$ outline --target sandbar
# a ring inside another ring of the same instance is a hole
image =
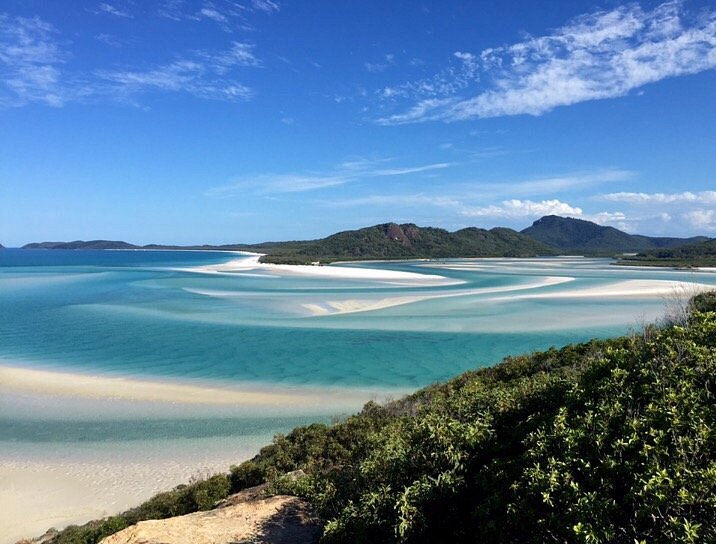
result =
[[[156,381],[110,376],[99,376],[70,372],[45,370],[0,364],[0,390],[33,394],[67,396],[76,398],[109,399],[202,405],[259,407],[264,406],[295,407],[327,407],[336,408],[349,407],[353,409],[370,398],[373,393],[369,391],[339,388],[263,387],[242,384],[232,387],[217,387],[167,381]]]
[[[538,299],[614,297],[627,297],[631,298],[642,297],[673,297],[687,299],[701,292],[713,290],[715,286],[700,283],[668,280],[635,280],[621,281],[605,285],[544,293],[536,293],[518,294],[507,297],[500,297],[492,300]]]
[[[297,265],[267,264],[259,262],[260,254],[251,254],[243,258],[236,259],[223,263],[184,268],[178,269],[182,271],[211,274],[233,274],[256,270],[283,275],[303,276],[355,280],[370,280],[406,286],[434,286],[455,285],[465,283],[461,280],[452,279],[444,276],[403,271],[357,267],[322,265]]]

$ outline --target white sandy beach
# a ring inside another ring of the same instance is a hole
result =
[[[510,286],[481,288],[476,289],[452,291],[443,293],[430,293],[397,297],[373,298],[356,298],[337,300],[329,300],[318,303],[303,303],[303,307],[316,316],[334,315],[373,311],[433,299],[459,297],[528,290],[571,282],[575,278],[563,276],[548,276],[532,282]]]
[[[11,544],[24,537],[37,536],[52,526],[61,527],[113,514],[138,504],[160,491],[167,490],[197,475],[228,471],[229,467],[255,455],[260,448],[271,441],[271,432],[230,438],[173,439],[69,443],[50,442],[45,450],[36,444],[8,443],[0,454],[0,544]],[[328,415],[354,413],[368,400],[403,393],[398,391],[321,388],[240,386],[236,388],[194,385],[164,381],[143,380],[34,369],[0,364],[0,398],[22,417],[116,418],[133,417],[191,417],[208,416],[229,417],[244,414],[279,415],[321,414]],[[24,404],[16,408],[12,396],[24,399]]]
[[[61,453],[49,451],[45,457],[32,456],[28,459],[1,459],[0,468],[0,544],[14,544],[18,539],[39,536],[52,527],[59,528],[111,515],[135,506],[159,492],[167,490],[198,476],[227,471],[229,467],[253,456],[261,445],[269,441],[271,437],[266,437],[258,443],[255,439],[245,444],[205,445],[205,449],[197,449],[186,454],[186,444],[165,444],[161,450],[154,450],[151,444],[120,444],[113,452],[93,451],[90,443],[81,459],[73,459]]]
[[[179,270],[198,273],[215,274],[233,274],[256,270],[288,276],[304,276],[353,280],[364,280],[381,282],[404,286],[432,286],[455,285],[464,282],[438,275],[379,269],[356,267],[321,265],[294,265],[266,264],[258,262],[262,254],[249,254],[245,257],[224,263],[185,268]]]
[[[687,299],[696,294],[706,291],[713,290],[713,286],[701,283],[666,280],[624,280],[610,284],[587,288],[557,291],[546,293],[536,293],[516,294],[509,297],[499,297],[492,300],[501,300],[509,298],[510,300],[523,299],[555,299],[578,298],[613,297],[636,298],[641,297],[674,297]]]
[[[157,380],[152,381],[108,376],[96,376],[85,374],[34,369],[3,364],[0,360],[0,393],[7,392],[61,396],[90,399],[105,399],[198,405],[245,407],[329,408],[333,411],[346,408],[353,409],[377,393],[373,390],[333,388],[281,387],[263,387],[244,385],[233,387],[216,387]]]

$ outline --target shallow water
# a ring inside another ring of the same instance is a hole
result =
[[[716,274],[612,266],[610,260],[581,258],[448,260],[337,265],[440,275],[454,281],[440,286],[390,280],[298,276],[279,269],[242,270],[234,274],[206,273],[205,266],[237,259],[240,255],[214,252],[5,250],[0,251],[0,364],[109,376],[268,388],[361,388],[367,395],[355,404],[355,410],[374,391],[376,395],[397,394],[479,367],[494,364],[502,357],[592,338],[622,334],[664,314],[665,303],[687,295],[690,289],[672,288],[640,296],[578,296],[627,280],[689,281],[716,286]],[[211,459],[212,445],[220,444],[222,460],[233,446],[243,452],[294,426],[345,412],[327,405],[297,409],[285,405],[266,413],[244,407],[215,409],[181,404],[165,406],[108,399],[90,400],[5,392],[0,399],[0,462],[30,457],[51,466],[69,458],[101,460],[116,449],[185,459],[194,450]]]

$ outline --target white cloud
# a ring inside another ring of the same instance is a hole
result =
[[[350,180],[348,176],[334,175],[267,174],[242,179],[224,186],[214,187],[205,192],[205,196],[220,197],[227,197],[245,193],[249,191],[258,192],[262,194],[291,193],[312,191],[344,184]]]
[[[712,209],[697,209],[685,213],[681,216],[688,224],[696,229],[703,230],[716,230],[716,210]]]
[[[106,33],[95,34],[94,38],[98,41],[112,47],[121,47],[124,42],[112,34]]]
[[[566,190],[592,187],[602,184],[628,180],[634,177],[635,172],[621,169],[603,169],[594,171],[578,172],[511,183],[505,189],[516,195],[552,194]]]
[[[365,62],[364,67],[367,71],[373,73],[377,73],[385,71],[395,63],[395,58],[394,54],[385,54],[382,60],[375,62]],[[383,93],[388,92],[384,90]]]
[[[133,18],[133,15],[125,10],[120,9],[113,5],[108,3],[100,3],[97,8],[97,13],[103,13],[111,15],[118,17],[127,18]]]
[[[679,193],[662,193],[622,192],[605,194],[598,197],[602,200],[638,204],[661,204],[684,203],[716,204],[716,191],[691,192],[687,191]]]
[[[269,14],[279,11],[280,7],[278,3],[271,0],[252,0],[251,4],[254,10],[263,12]]]
[[[227,51],[213,52],[201,51],[196,53],[190,58],[180,59],[164,65],[144,70],[126,70],[100,71],[97,75],[106,82],[103,92],[120,97],[126,97],[139,93],[153,90],[177,92],[185,92],[201,98],[230,101],[247,100],[253,96],[253,91],[228,74],[238,67],[259,65],[259,61],[253,54],[251,45],[234,41],[232,45]]]
[[[244,178],[227,185],[212,188],[205,192],[206,196],[231,196],[248,192],[258,192],[262,194],[277,193],[288,193],[312,191],[345,184],[363,179],[391,176],[400,176],[451,167],[450,163],[440,163],[408,167],[378,168],[377,166],[391,159],[354,159],[341,164],[331,172],[315,172],[292,174],[263,174]]]
[[[248,100],[254,95],[253,90],[237,80],[236,72],[239,68],[260,66],[260,62],[253,52],[254,45],[234,41],[225,51],[196,51],[167,63],[149,68],[102,69],[92,73],[71,72],[66,67],[70,55],[61,48],[58,33],[52,25],[38,18],[10,17],[0,13],[0,108],[15,107],[36,102],[58,107],[73,101],[83,101],[90,98],[129,100],[137,94],[148,91],[185,92],[200,98],[230,101]],[[114,44],[109,35],[96,35],[98,40]]]
[[[223,30],[229,31],[236,27],[247,29],[252,28],[246,24],[246,14],[250,12],[261,12],[265,14],[270,14],[279,11],[280,7],[278,3],[271,0],[251,0],[250,2],[240,3],[233,0],[223,0],[205,1],[198,11],[194,8],[190,10],[186,5],[185,0],[162,0],[158,8],[158,14],[162,17],[177,21],[196,21],[209,20],[219,24]]]
[[[56,32],[53,26],[37,17],[31,18],[11,17],[0,13],[0,107],[20,106],[30,102],[40,102],[53,106],[61,106],[68,98],[62,84],[62,67],[67,57],[56,41]]]
[[[214,7],[212,5],[208,5],[199,11],[199,16],[213,20],[219,23],[227,23],[228,21],[227,17],[220,12]]]
[[[437,163],[413,167],[393,168],[373,170],[370,175],[377,176],[392,176],[410,174],[448,168],[453,164],[449,163]]]
[[[527,39],[509,46],[487,49],[476,55],[456,53],[458,59],[484,74],[491,82],[470,99],[456,96],[456,92],[478,78],[475,74],[465,79],[461,74],[453,78],[449,70],[436,76],[442,83],[439,89],[425,82],[403,85],[402,89],[430,87],[428,98],[420,98],[419,91],[412,94],[418,101],[405,111],[379,119],[382,124],[396,124],[436,120],[451,121],[522,114],[540,115],[557,107],[592,100],[623,96],[632,90],[666,78],[696,73],[716,67],[716,12],[708,9],[692,19],[684,10],[682,2],[672,0],[648,11],[636,4],[630,4],[608,11],[600,11],[579,17],[548,35]]]
[[[539,217],[546,215],[581,216],[583,212],[582,208],[572,206],[557,199],[548,200],[544,200],[537,202],[529,200],[510,199],[503,201],[498,205],[492,205],[484,207],[475,207],[462,210],[462,215],[473,217],[499,217],[506,218]]]

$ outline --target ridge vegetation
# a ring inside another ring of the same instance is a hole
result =
[[[625,543],[691,543],[716,541],[716,406],[714,402],[716,367],[716,293],[701,294],[658,326],[648,326],[640,333],[608,340],[599,340],[506,359],[494,367],[468,372],[448,382],[428,387],[408,397],[381,405],[368,402],[360,413],[332,425],[317,424],[301,427],[275,439],[254,458],[206,480],[160,494],[135,509],[113,517],[66,529],[50,540],[56,544],[90,544],[139,520],[165,518],[211,507],[229,494],[266,482],[271,493],[295,494],[309,500],[322,520],[322,542],[370,543],[383,542]],[[302,469],[307,475],[294,482],[284,474]]]
[[[616,253],[635,252],[663,248],[673,248],[687,244],[705,241],[706,237],[679,238],[669,237],[652,237],[630,234],[609,226],[603,226],[586,220],[549,215],[537,220],[529,227],[520,232],[552,247],[563,251],[585,254],[607,254],[612,255]]]
[[[621,260],[619,264],[631,264],[656,266],[697,267],[716,267],[716,239],[709,239],[704,242],[682,246],[677,248],[658,250],[654,250],[640,253],[635,256]]]
[[[471,227],[452,232],[435,227],[420,227],[411,223],[403,224],[387,223],[359,229],[340,232],[321,239],[241,244],[181,246],[152,244],[140,246],[121,241],[96,240],[86,241],[33,243],[25,245],[25,249],[178,249],[249,251],[263,253],[261,262],[289,264],[327,263],[344,260],[373,260],[430,258],[521,257],[547,256],[568,253],[609,256],[630,252],[649,252],[708,241],[707,237],[678,238],[632,235],[614,228],[602,226],[589,221],[552,215],[543,217],[521,232],[499,226],[488,230]],[[641,259],[644,265],[657,258],[651,257]],[[686,253],[679,259],[683,260],[691,258]]]

